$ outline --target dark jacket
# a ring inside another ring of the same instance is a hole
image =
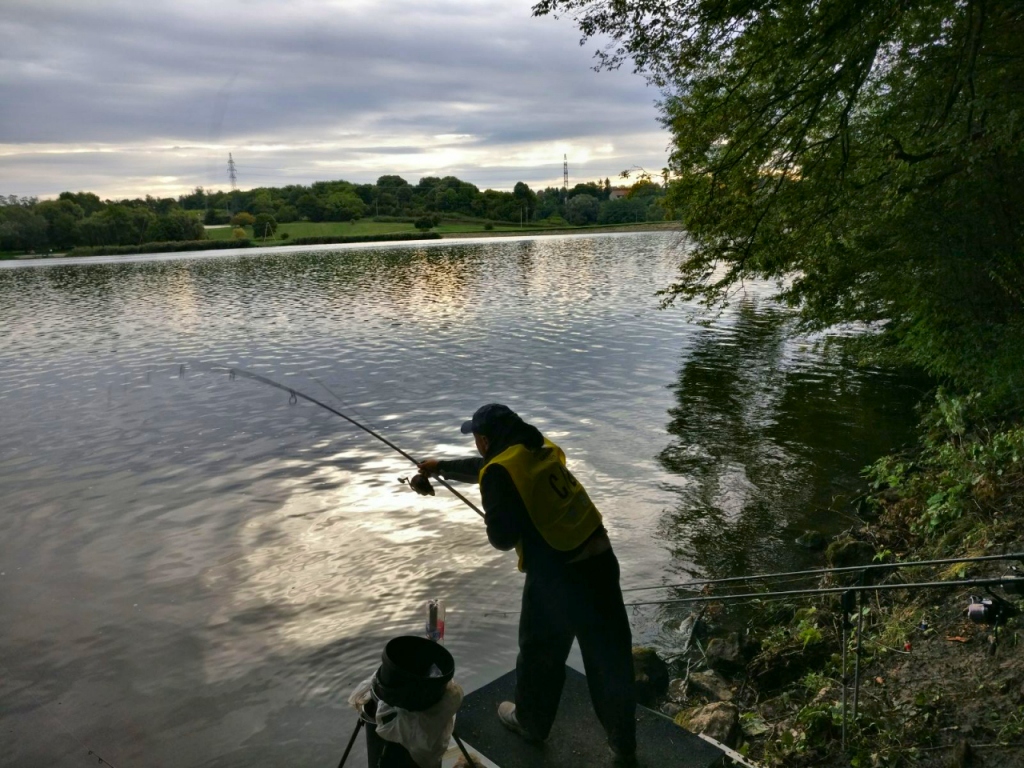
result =
[[[560,569],[577,556],[594,536],[606,533],[602,525],[576,549],[566,552],[556,550],[546,542],[531,520],[525,504],[507,470],[503,466],[495,464],[488,469],[481,487],[481,492],[488,538],[493,547],[502,550],[509,550],[522,541],[524,568],[534,574]],[[439,470],[445,479],[474,483],[478,482],[479,472],[488,461],[516,444],[523,444],[530,448],[535,444],[540,433],[531,427],[532,433],[515,432],[507,436],[497,435],[491,439],[491,447],[486,457],[479,457],[439,461]]]

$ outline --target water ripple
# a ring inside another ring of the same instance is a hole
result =
[[[463,683],[472,687],[513,666],[517,619],[493,610],[517,607],[521,581],[509,555],[490,549],[477,516],[445,492],[423,500],[397,481],[411,465],[321,409],[246,380],[231,381],[211,366],[243,366],[333,402],[318,380],[342,397],[342,409],[383,432],[415,455],[465,456],[473,448],[457,427],[483,401],[506,401],[567,449],[573,468],[602,508],[629,584],[659,581],[699,567],[716,572],[781,562],[793,528],[822,520],[823,499],[856,472],[865,455],[896,440],[902,384],[787,340],[778,328],[785,318],[760,297],[731,309],[707,329],[690,323],[685,308],[660,312],[654,291],[672,282],[680,253],[677,235],[659,234],[340,249],[317,248],[0,269],[0,604],[6,622],[0,633],[0,716],[13,740],[4,753],[18,765],[54,764],[86,745],[115,765],[229,766],[326,763],[338,757],[349,721],[343,701],[353,684],[374,669],[386,638],[421,629],[423,601],[437,595],[449,601],[448,639]],[[654,611],[633,617],[638,639],[661,634],[666,616]]]

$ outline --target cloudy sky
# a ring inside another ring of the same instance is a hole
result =
[[[484,188],[509,189],[520,179],[535,187],[561,184],[563,153],[569,156],[570,183],[610,176],[635,165],[657,172],[665,163],[668,137],[656,120],[658,92],[629,71],[593,72],[594,42],[580,48],[578,31],[570,19],[531,18],[531,0],[174,0],[1,0],[0,13],[0,194],[51,196],[65,189],[95,191],[104,197],[177,195],[194,187],[227,188],[227,153],[234,153],[240,188],[337,179],[364,182],[395,172],[414,182],[423,175],[454,175]]]

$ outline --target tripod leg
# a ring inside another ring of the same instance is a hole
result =
[[[853,715],[855,721],[857,717],[860,682],[859,673],[861,653],[863,617],[862,592],[858,591],[857,596],[858,624],[857,622],[857,643],[855,651],[855,673],[853,704]]]
[[[359,732],[364,723],[361,717],[357,721],[356,727],[353,731],[347,746],[339,764],[338,768],[343,768],[353,746]]]
[[[842,669],[841,673],[842,679],[842,748],[846,749],[847,737],[847,708],[849,681],[847,675],[848,667],[847,657],[848,653],[848,631],[854,627],[850,620],[850,616],[856,605],[856,593],[852,591],[843,592],[841,599],[842,615]]]
[[[842,683],[842,748],[846,749],[847,713],[847,688],[848,688],[846,675],[847,667],[847,626],[848,616],[844,614],[842,628],[842,673],[841,671]]]
[[[473,768],[475,762],[469,754],[466,748],[455,732],[453,730],[452,736],[466,760],[467,762],[467,768]]]

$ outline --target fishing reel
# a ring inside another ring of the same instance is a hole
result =
[[[995,655],[999,639],[999,633],[1000,627],[1005,625],[1008,619],[1019,614],[1020,610],[1012,603],[988,590],[989,597],[970,596],[966,612],[968,618],[973,623],[992,627],[992,631],[987,637],[989,655]]]
[[[420,495],[427,496],[435,496],[435,491],[426,475],[419,473],[409,478],[401,477],[398,482],[406,483],[415,491]]]
[[[1008,601],[990,592],[988,597],[970,596],[966,612],[968,617],[972,623],[990,626],[997,626],[1006,623],[1006,620],[1021,613],[1018,608]]]
[[[1008,619],[1019,614],[1020,610],[1012,602],[993,593],[990,588],[986,587],[989,597],[971,596],[965,613],[972,623],[998,627]],[[1006,575],[998,585],[1006,594],[1015,597],[1024,596],[1024,576],[1019,575],[1017,566],[1011,566],[1012,573]]]

